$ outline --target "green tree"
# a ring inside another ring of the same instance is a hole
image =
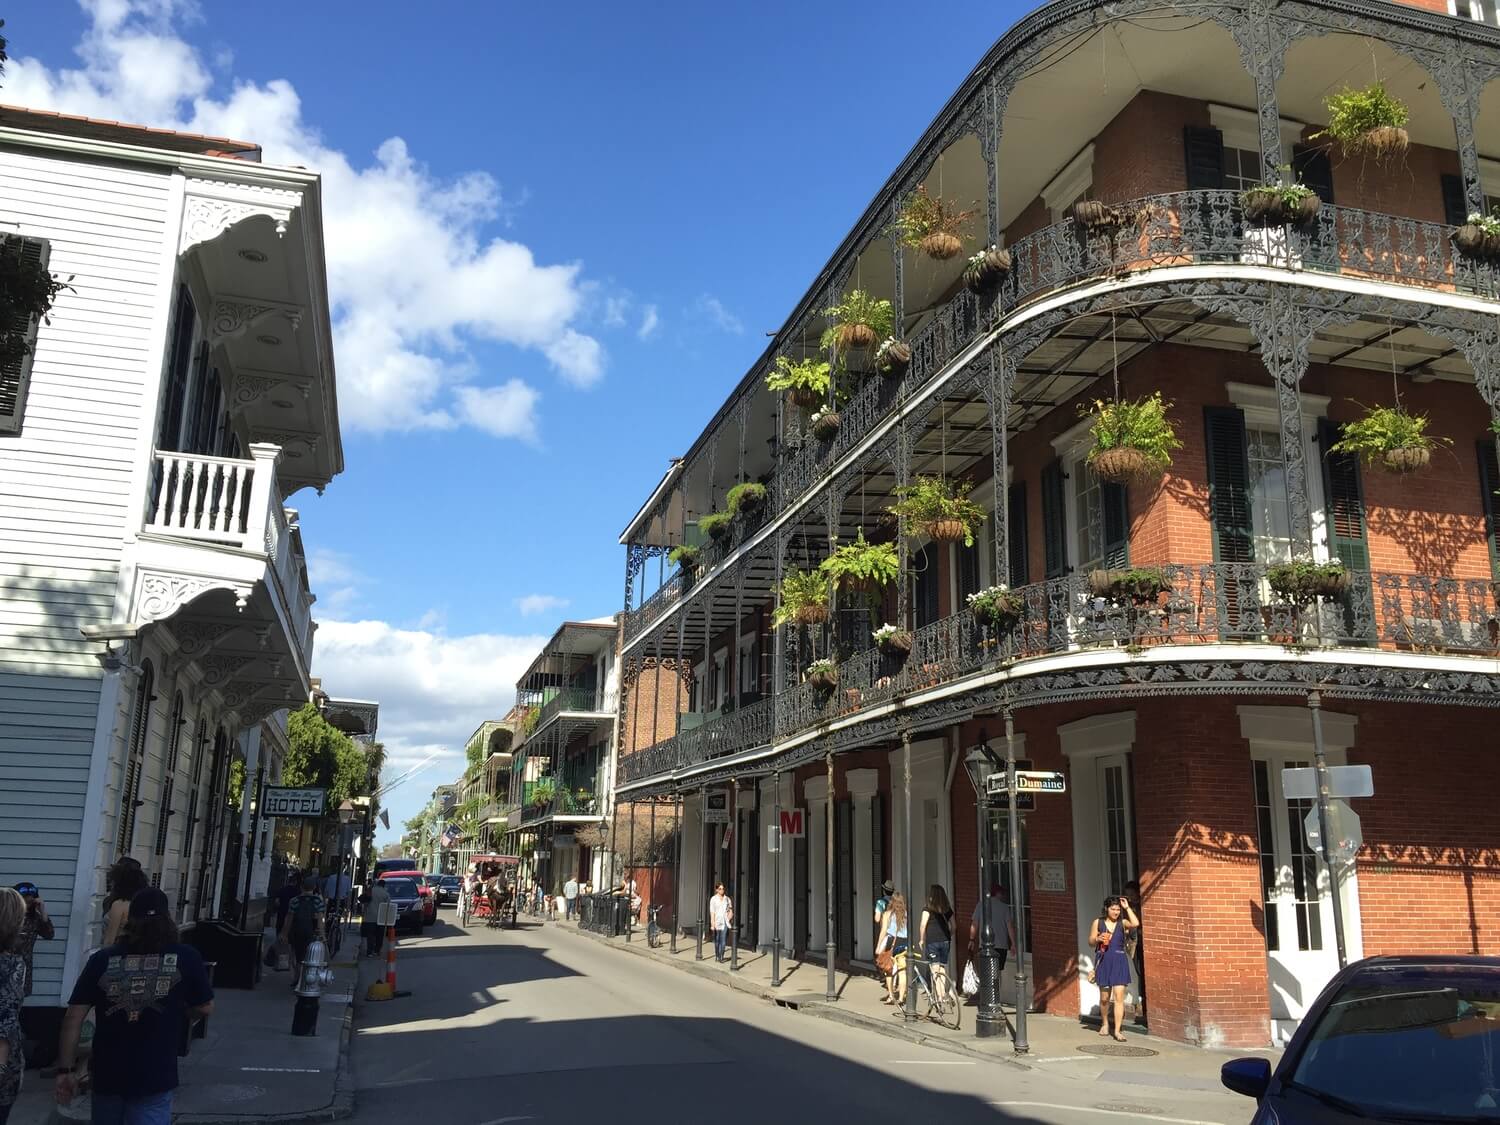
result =
[[[334,812],[341,802],[351,797],[369,795],[371,782],[368,757],[365,751],[348,736],[328,723],[314,705],[309,703],[290,716],[288,724],[289,749],[283,764],[283,785],[327,789],[327,808]]]

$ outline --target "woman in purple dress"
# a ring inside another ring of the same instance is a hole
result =
[[[1099,1035],[1111,1035],[1110,1014],[1113,1007],[1113,1038],[1122,1042],[1126,1039],[1122,1032],[1126,989],[1130,982],[1130,962],[1126,950],[1126,933],[1138,927],[1139,921],[1124,897],[1110,896],[1105,899],[1099,916],[1091,925],[1090,946],[1098,951],[1093,977],[1100,990],[1101,1026]]]

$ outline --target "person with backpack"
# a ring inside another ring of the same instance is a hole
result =
[[[318,879],[315,873],[309,873],[303,879],[301,893],[291,900],[281,934],[282,939],[290,944],[293,953],[292,970],[292,986],[295,990],[300,967],[309,944],[322,936],[326,911],[326,901],[318,891]]]

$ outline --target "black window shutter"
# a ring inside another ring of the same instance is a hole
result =
[[[1054,460],[1044,467],[1041,474],[1041,493],[1044,548],[1045,576],[1049,579],[1065,575],[1068,571],[1066,535],[1065,492],[1065,477],[1060,460]]]
[[[1204,412],[1211,515],[1214,529],[1215,560],[1226,563],[1254,562],[1253,520],[1250,506],[1246,432],[1242,411],[1232,407],[1207,407]]]
[[[1328,514],[1329,537],[1333,555],[1352,570],[1368,571],[1370,564],[1368,540],[1358,457],[1347,453],[1331,453],[1330,449],[1341,437],[1341,427],[1327,419],[1319,419],[1318,435],[1323,467]]]
[[[1496,442],[1491,438],[1483,438],[1478,443],[1478,456],[1481,496],[1493,575],[1496,579],[1500,579],[1500,494],[1500,459],[1497,455]]]
[[[1446,220],[1448,224],[1455,226],[1463,225],[1467,221],[1468,205],[1463,180],[1459,175],[1443,174],[1441,178],[1441,188]]]
[[[1129,524],[1127,488],[1122,484],[1101,481],[1100,489],[1102,508],[1104,539],[1104,566],[1111,568],[1124,568],[1129,566]]]
[[[1184,130],[1187,185],[1187,190],[1222,189],[1224,179],[1223,138],[1220,129],[1188,126]]]
[[[1293,150],[1292,167],[1298,181],[1314,191],[1325,204],[1334,204],[1332,168],[1327,149],[1316,146],[1296,145]]]
[[[1009,537],[1007,547],[1010,573],[1009,584],[1014,587],[1029,583],[1029,563],[1026,490],[1024,481],[1010,485],[1008,492],[1009,518]]]
[[[7,339],[7,351],[15,354],[0,366],[0,433],[17,433],[21,430],[32,367],[33,353],[39,327],[39,317],[28,317],[23,321],[9,314],[0,314],[0,331]],[[22,238],[15,236],[0,236],[0,247],[9,255],[12,244],[18,244],[20,259],[26,266],[46,268],[50,258],[50,243],[44,239]]]
[[[980,553],[982,540],[977,539],[972,547],[966,546],[961,542],[954,546],[957,566],[958,604],[961,608],[965,604],[967,596],[978,591],[980,587]]]

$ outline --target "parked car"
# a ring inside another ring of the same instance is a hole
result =
[[[397,910],[396,930],[400,932],[404,929],[420,933],[424,923],[424,907],[417,880],[402,873],[378,875],[379,881],[386,889]]]
[[[462,890],[462,878],[457,875],[444,875],[438,877],[438,881],[435,886],[436,896],[440,905],[444,903],[453,904],[457,903]]]
[[[1238,1058],[1223,1065],[1220,1078],[1227,1088],[1258,1100],[1251,1125],[1284,1125],[1389,1122],[1500,1122],[1500,957],[1387,956],[1364,959],[1340,971],[1312,1004],[1275,1068],[1264,1058]]]
[[[389,874],[399,874],[411,879],[416,886],[424,906],[424,926],[436,922],[437,904],[433,890],[426,882],[428,876],[417,869],[414,861],[409,859],[383,859],[376,862],[373,869],[376,877],[382,879]]]

